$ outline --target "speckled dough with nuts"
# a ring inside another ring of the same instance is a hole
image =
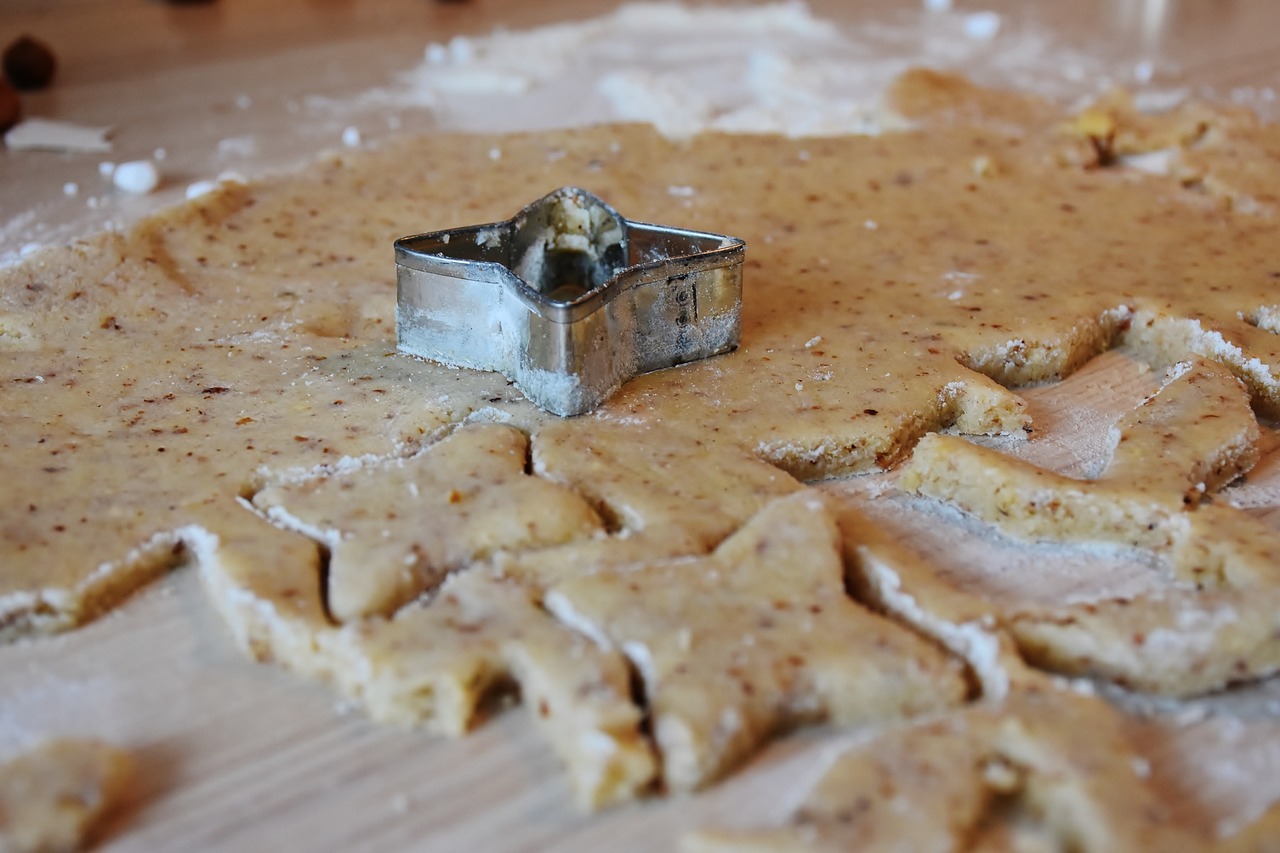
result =
[[[813,723],[865,723],[870,746],[831,769],[861,786],[928,777],[918,745],[933,738],[982,769],[944,793],[966,841],[1046,840],[1106,850],[1165,833],[1192,846],[1215,843],[1202,827],[1152,828],[1144,806],[1155,796],[1143,776],[1122,777],[1116,754],[1074,753],[1057,705],[1076,707],[1120,744],[1125,713],[1045,675],[1047,670],[1151,692],[1192,695],[1274,673],[1275,531],[1217,497],[1265,451],[1255,416],[1279,413],[1274,196],[1280,129],[1201,105],[1141,119],[1117,96],[1078,118],[1026,97],[981,91],[958,79],[917,71],[898,81],[890,100],[913,129],[877,137],[803,139],[709,134],[674,143],[639,125],[494,137],[436,136],[328,158],[299,173],[221,189],[118,233],[43,252],[0,274],[0,474],[26,487],[0,493],[0,635],[8,639],[75,628],[171,567],[195,564],[237,642],[253,655],[327,681],[377,717],[459,735],[476,722],[485,695],[513,684],[564,762],[585,808],[703,786],[746,761],[780,730]],[[527,201],[563,184],[581,184],[636,219],[745,236],[748,243],[741,348],[724,356],[636,378],[593,414],[563,421],[537,410],[497,375],[450,369],[395,353],[392,241],[403,234],[504,219]],[[1098,596],[1077,606],[996,605],[950,579],[943,564],[876,528],[885,495],[802,485],[835,477],[862,489],[872,473],[893,498],[991,523],[989,536],[1131,546],[1168,565],[1161,590],[1129,601]],[[1117,423],[1110,467],[1088,483],[940,432],[1036,442],[1030,408],[1014,386],[1060,379],[1116,346],[1171,375],[1159,394]],[[822,781],[787,830],[695,835],[690,849],[785,849],[846,843],[843,802]],[[1183,147],[1171,175],[1138,174],[1116,160],[1170,141]],[[885,811],[857,806],[866,840],[903,842]],[[1171,632],[1200,656],[1162,656]],[[1189,629],[1230,610],[1207,640]],[[1241,151],[1272,154],[1244,170]]]

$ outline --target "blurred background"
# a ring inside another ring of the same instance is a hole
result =
[[[252,176],[302,163],[326,149],[375,145],[389,134],[431,130],[515,130],[613,120],[651,121],[673,136],[708,128],[801,134],[875,131],[875,97],[888,79],[913,63],[959,69],[988,84],[1031,89],[1055,98],[1080,99],[1119,84],[1144,94],[1146,108],[1159,109],[1194,94],[1242,103],[1274,118],[1280,79],[1280,5],[1270,0],[1086,0],[1070,3],[1000,0],[884,0],[626,5],[610,0],[382,0],[376,3],[351,0],[0,0],[0,44],[31,36],[49,49],[57,64],[52,80],[42,89],[18,93],[22,117],[60,120],[109,131],[109,152],[0,150],[0,263],[103,227],[118,227],[211,181]],[[112,181],[116,163],[150,161],[158,185],[134,181],[123,190]]]

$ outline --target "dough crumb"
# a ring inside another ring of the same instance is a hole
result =
[[[132,761],[127,753],[100,740],[51,740],[0,766],[0,849],[8,853],[34,853],[38,851],[69,851],[83,849],[99,821],[123,800],[132,771]]]

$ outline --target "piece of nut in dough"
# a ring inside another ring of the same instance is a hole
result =
[[[87,842],[95,824],[120,802],[125,793],[132,770],[132,761],[126,752],[100,741],[63,739],[46,742],[0,766],[0,849],[9,853],[27,853],[31,851],[69,851],[81,849]]]
[[[666,786],[682,792],[707,784],[752,753],[775,732],[788,726],[826,720],[848,723],[894,718],[951,706],[963,700],[968,690],[962,666],[938,647],[854,602],[845,593],[838,531],[820,496],[806,491],[771,503],[707,557],[663,560],[604,570],[556,585],[546,595],[547,609],[606,648],[621,648],[636,667],[645,686]]]
[[[1140,110],[1129,92],[1117,88],[1104,93],[1061,127],[1066,135],[1090,140],[1097,153],[1096,161],[1091,165],[1109,165],[1115,158],[1166,150],[1172,152],[1197,145],[1214,126],[1246,127],[1255,122],[1250,112],[1192,100],[1181,104],[1172,109],[1156,113]]]

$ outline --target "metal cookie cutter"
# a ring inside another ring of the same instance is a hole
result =
[[[628,221],[591,192],[566,186],[529,205],[511,220],[402,238],[395,243],[398,279],[397,328],[399,350],[448,365],[500,371],[535,404],[562,417],[585,413],[602,403],[627,380],[639,374],[723,353],[738,346],[740,334],[741,281],[745,243],[738,238]]]

